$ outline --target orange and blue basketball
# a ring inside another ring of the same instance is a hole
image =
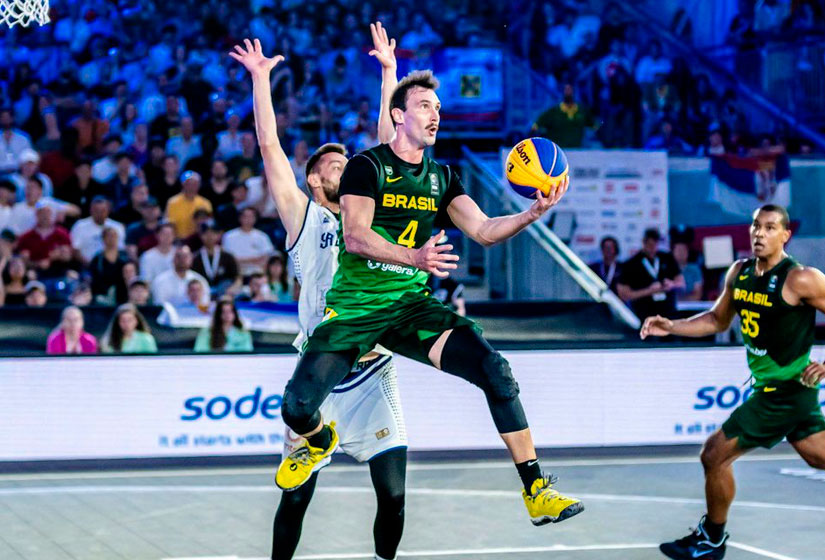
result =
[[[529,198],[536,198],[536,191],[541,191],[544,196],[549,196],[568,174],[569,166],[567,157],[559,146],[550,140],[539,137],[535,137],[521,141],[515,145],[508,155],[505,165],[507,179],[510,185],[517,194]]]

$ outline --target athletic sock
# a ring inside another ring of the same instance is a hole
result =
[[[532,491],[532,486],[534,482],[542,476],[542,475],[538,459],[532,460],[516,464],[517,470],[527,494],[530,495]]]
[[[309,444],[313,447],[320,448],[324,450],[328,449],[331,443],[332,437],[332,432],[328,425],[324,425],[319,432],[306,438]]]
[[[714,523],[707,519],[704,520],[703,527],[709,538],[713,543],[719,543],[724,535],[725,523],[719,524]]]

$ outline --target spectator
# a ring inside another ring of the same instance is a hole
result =
[[[8,259],[3,275],[3,282],[5,289],[5,305],[22,305],[25,303],[27,283],[27,268],[25,262],[22,257],[15,256]]]
[[[17,241],[17,250],[31,268],[37,269],[40,276],[57,277],[65,275],[69,264],[72,259],[71,240],[69,234],[64,228],[55,226],[52,207],[46,204],[39,203],[36,212],[36,226],[22,235]]]
[[[564,86],[564,96],[561,103],[550,108],[540,115],[533,126],[533,130],[540,135],[553,139],[560,147],[571,148],[582,147],[585,129],[594,126],[594,119],[587,107],[578,103],[575,98],[575,90],[573,84],[567,82]]]
[[[217,155],[223,159],[228,160],[242,153],[241,134],[239,130],[241,119],[235,110],[231,110],[226,113],[227,117],[226,121],[227,129],[217,134],[218,143],[217,150]]]
[[[690,250],[688,244],[684,242],[675,242],[672,246],[672,254],[684,279],[684,287],[676,288],[676,297],[678,301],[701,301],[703,294],[703,276],[700,267],[695,263],[689,262]]]
[[[208,312],[209,304],[208,305],[209,298],[203,285],[198,279],[193,279],[188,282],[186,295],[188,304],[198,308],[201,312],[206,313]]]
[[[174,95],[166,95],[166,112],[158,116],[152,121],[149,130],[150,137],[159,137],[167,142],[167,152],[169,152],[168,145],[168,141],[173,138],[181,136],[182,118],[179,99]],[[182,165],[185,163],[180,159]]]
[[[80,210],[75,206],[53,198],[43,196],[42,184],[37,176],[29,177],[26,187],[24,200],[15,204],[12,210],[8,226],[16,235],[20,235],[36,226],[36,211],[39,206],[50,206],[53,210],[56,221],[62,222],[66,216],[79,216]]]
[[[69,302],[73,305],[79,307],[84,307],[89,305],[93,302],[93,297],[90,285],[86,282],[80,282],[76,284],[74,289],[69,297]]]
[[[202,246],[196,253],[193,260],[192,270],[204,277],[208,281],[213,294],[236,293],[240,290],[242,282],[235,259],[230,253],[223,251],[219,243],[222,233],[221,229],[214,221],[209,220],[200,227]]]
[[[113,214],[113,219],[124,225],[128,230],[128,227],[142,220],[142,214],[141,210],[143,205],[149,198],[149,191],[148,186],[138,180],[131,185],[129,195],[129,201],[120,206]]]
[[[295,145],[292,156],[289,159],[290,165],[295,176],[296,184],[302,189],[306,189],[306,165],[310,156],[308,145],[305,140],[299,140]]]
[[[0,174],[10,173],[16,170],[20,167],[20,156],[27,150],[32,148],[31,142],[28,135],[21,130],[14,127],[14,120],[13,111],[9,108],[2,108],[0,111]]]
[[[696,155],[705,156],[717,156],[724,155],[726,151],[721,131],[718,126],[713,126],[709,132],[708,137],[707,144],[700,147],[699,153]]]
[[[210,327],[201,329],[196,340],[194,348],[194,352],[234,352],[253,351],[253,345],[251,333],[244,328],[241,322],[236,308],[231,298],[222,298],[216,303]]]
[[[46,288],[44,284],[38,281],[29,281],[25,287],[25,295],[24,302],[27,307],[40,308],[45,306],[48,302]]]
[[[116,221],[109,218],[110,202],[106,197],[96,196],[92,201],[90,208],[90,216],[76,222],[70,232],[73,246],[82,262],[87,265],[96,254],[103,250],[103,240],[102,235],[104,228],[113,228],[117,233],[119,247],[125,249],[125,229],[123,225]]]
[[[164,168],[164,164],[166,156],[165,151],[165,145],[160,138],[151,138],[148,143],[148,154],[146,160],[142,166],[143,175],[153,194],[155,189],[163,186],[164,177],[166,172]],[[171,180],[173,183],[178,178],[176,174]],[[167,156],[171,158],[177,156]]]
[[[118,167],[116,159],[122,152],[123,145],[121,137],[116,135],[108,135],[104,141],[104,156],[94,161],[92,165],[92,177],[100,183],[107,183],[113,179],[118,171]],[[137,169],[130,169],[130,174],[135,175]]]
[[[268,287],[272,300],[284,303],[295,301],[294,300],[288,277],[288,272],[285,261],[284,255],[277,250],[269,259],[266,266],[267,280]]]
[[[195,225],[195,232],[183,240],[183,243],[190,247],[193,253],[193,254],[200,250],[202,243],[200,233],[202,225],[212,220],[212,216],[206,209],[199,209],[194,212],[193,218]]]
[[[25,189],[29,178],[36,176],[40,181],[43,187],[43,195],[50,197],[53,195],[53,185],[51,179],[46,175],[39,171],[39,167],[41,159],[39,154],[34,149],[27,149],[22,152],[19,157],[20,167],[18,172],[11,175],[9,178],[15,185],[17,190],[17,200],[22,201],[25,197]]]
[[[150,154],[151,146],[149,142],[148,127],[146,123],[142,122],[136,123],[133,137],[127,137],[130,141],[125,141],[126,148],[125,152],[130,156],[136,167],[142,167],[148,163],[150,159]]]
[[[57,189],[56,194],[58,198],[76,206],[80,209],[81,217],[89,217],[91,202],[95,197],[105,196],[106,190],[105,186],[91,177],[91,160],[87,159],[82,159],[78,161],[74,170],[74,174]]]
[[[104,227],[102,234],[103,240],[103,250],[96,255],[89,264],[89,268],[92,280],[91,287],[93,295],[98,303],[104,305],[113,305],[117,302],[127,301],[127,292],[123,274],[123,269],[126,263],[130,262],[127,253],[119,247],[118,231],[110,227]]]
[[[243,182],[251,177],[259,175],[262,169],[262,161],[260,153],[257,147],[256,139],[254,134],[249,132],[245,132],[241,134],[241,153],[233,157],[227,161],[229,172],[235,182]]]
[[[271,241],[267,235],[255,227],[258,216],[258,211],[250,206],[242,210],[239,217],[240,227],[227,232],[224,236],[222,244],[223,248],[234,256],[239,266],[241,275],[245,277],[255,273],[262,273],[265,269],[268,258],[274,253],[275,249]]]
[[[216,216],[216,220],[223,231],[231,230],[239,226],[239,215],[241,210],[248,205],[247,201],[249,193],[249,189],[246,183],[233,183],[231,187],[230,194],[232,198],[232,202],[219,207]]]
[[[201,184],[201,177],[197,172],[187,171],[181,176],[182,184],[182,192],[169,199],[166,209],[166,219],[175,225],[178,236],[184,238],[189,236],[196,232],[196,227],[194,219],[195,210],[204,209],[211,214],[213,210],[210,202],[198,194]]]
[[[9,228],[12,222],[13,208],[14,204],[16,204],[16,186],[7,180],[0,180],[0,232]]]
[[[191,250],[184,245],[177,248],[175,254],[173,262],[173,268],[158,275],[151,283],[152,300],[157,304],[170,303],[176,305],[187,302],[187,291],[189,281],[193,279],[199,280],[204,288],[204,305],[208,304],[209,285],[202,276],[191,270],[192,260]]]
[[[126,249],[131,259],[136,260],[144,253],[158,244],[158,240],[157,235],[160,224],[160,219],[161,215],[157,200],[153,197],[149,196],[139,205],[139,210],[142,217],[142,221],[131,224],[126,230]]]
[[[62,313],[60,325],[50,334],[47,340],[46,349],[46,354],[96,354],[98,349],[95,337],[84,330],[84,319],[82,311],[77,307],[73,305],[65,308]]]
[[[681,138],[673,133],[673,124],[666,120],[661,123],[661,132],[649,138],[644,147],[647,150],[666,150],[669,155],[689,155],[694,152],[693,148],[689,145]]]
[[[641,251],[625,262],[617,284],[618,295],[630,304],[634,312],[642,321],[650,316],[657,315],[669,316],[675,312],[675,290],[685,285],[684,279],[675,260],[670,253],[659,251],[658,246],[662,236],[657,229],[647,229],[644,234]]]
[[[129,284],[128,291],[128,303],[138,306],[144,306],[149,304],[150,295],[149,287],[144,279],[137,277]]]
[[[175,249],[174,245],[175,241],[175,228],[173,224],[169,223],[163,223],[157,229],[157,245],[144,252],[140,259],[140,269],[142,278],[151,284],[157,276],[165,272],[174,268]]]
[[[657,40],[652,40],[649,45],[647,54],[638,61],[635,72],[635,76],[636,80],[643,88],[652,84],[658,79],[669,74],[672,68],[672,64],[669,58],[663,55],[661,43]]]
[[[45,125],[45,133],[34,143],[34,149],[39,153],[60,152],[63,145],[62,139],[62,135],[57,118],[56,110],[52,107],[43,110],[43,121]]]
[[[232,199],[231,194],[232,183],[226,162],[220,159],[214,159],[211,166],[208,183],[202,188],[201,193],[212,205],[213,209],[218,209],[225,204],[230,203]]]
[[[81,109],[81,114],[70,124],[77,132],[78,137],[77,146],[78,153],[81,153],[90,148],[96,152],[102,151],[104,139],[109,131],[109,121],[99,118],[97,111],[96,101],[90,98],[83,101]]]
[[[169,200],[174,196],[178,195],[182,190],[182,185],[180,177],[180,168],[177,156],[170,155],[164,157],[162,165],[163,175],[160,181],[149,184],[150,192],[159,202],[161,209],[166,209]]]
[[[265,302],[274,301],[269,289],[266,276],[262,273],[256,272],[251,275],[247,286],[243,289],[243,293],[237,297],[237,301],[252,302]]]
[[[617,283],[622,273],[622,264],[618,259],[620,252],[618,241],[614,236],[607,236],[601,239],[600,246],[602,256],[601,260],[590,264],[589,266],[607,285],[609,289],[615,292],[617,291]]]
[[[133,163],[131,156],[126,151],[121,151],[114,156],[116,170],[115,175],[107,182],[107,197],[111,199],[116,208],[128,204],[130,195],[134,186],[140,184],[141,180],[136,175],[136,168]],[[125,224],[130,222],[121,222]]]
[[[102,339],[101,346],[104,353],[158,353],[157,345],[145,318],[133,304],[127,303],[118,307]]]
[[[166,147],[166,153],[176,155],[181,165],[184,169],[191,158],[202,156],[201,137],[194,134],[194,125],[192,117],[183,117],[180,122],[180,135],[171,137],[167,142]]]

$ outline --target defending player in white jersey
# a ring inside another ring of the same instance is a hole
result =
[[[288,252],[301,285],[299,316],[301,331],[295,343],[298,349],[321,320],[325,310],[325,294],[337,269],[338,189],[340,177],[347,162],[346,148],[339,144],[324,144],[309,158],[306,168],[307,184],[312,196],[312,201],[299,189],[293,172],[278,139],[275,114],[270,91],[270,72],[284,57],[267,58],[262,54],[260,42],[255,38],[254,43],[245,39],[245,48],[237,46],[230,56],[242,63],[252,76],[254,109],[257,135],[263,158],[266,179],[287,233]],[[376,560],[394,560],[403,529],[407,438],[398,393],[396,372],[390,355],[372,352],[365,355],[325,401],[321,409],[324,419],[337,422],[341,449],[357,460],[368,462],[378,504],[374,528]],[[274,522],[272,560],[291,559],[299,541],[303,519],[317,482],[317,470],[307,483],[291,492],[284,492]],[[382,66],[381,106],[378,130],[381,143],[389,142],[395,132],[389,112],[390,98],[397,84],[394,40],[389,40],[385,29],[378,23],[370,25],[375,49],[369,53],[378,59]],[[287,428],[284,457],[296,450],[305,440]]]

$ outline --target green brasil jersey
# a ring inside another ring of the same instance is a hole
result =
[[[810,360],[811,349],[814,341],[815,308],[805,304],[794,306],[787,304],[781,296],[783,286],[790,271],[799,264],[792,258],[788,257],[761,276],[756,275],[756,258],[745,262],[733,282],[733,294],[734,306],[741,320],[741,330],[747,352],[748,364],[758,388],[772,381],[783,381],[798,378]]]
[[[396,156],[386,143],[354,156],[347,165],[341,179],[339,195],[353,194],[372,197],[375,201],[375,210],[371,229],[391,243],[414,249],[423,246],[431,236],[439,209],[448,205],[454,197],[464,192],[459,179],[446,167],[427,157],[418,165],[408,163]],[[375,261],[347,251],[343,240],[343,219],[339,228],[339,266],[327,296],[327,304],[331,308],[341,304],[355,306],[376,300],[391,301],[410,291],[425,292],[428,273],[413,267]]]

